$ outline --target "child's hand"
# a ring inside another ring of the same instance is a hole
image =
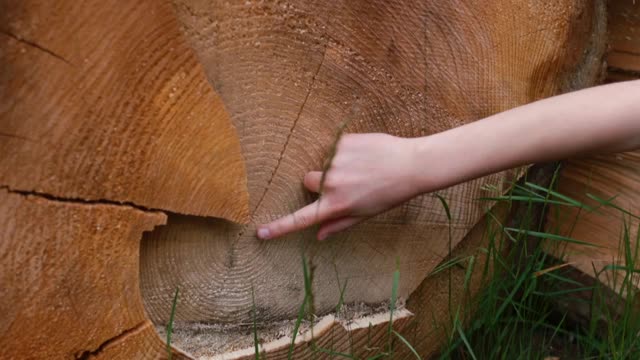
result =
[[[526,164],[552,161],[572,156],[599,151],[618,152],[631,150],[640,147],[640,79],[597,87],[538,101],[456,128],[422,138],[404,139],[382,134],[345,135],[338,143],[337,152],[326,175],[322,195],[320,200],[276,221],[258,228],[258,237],[265,239],[273,238],[320,223],[319,240],[393,207],[419,194],[434,191],[485,175]],[[305,175],[304,184],[310,191],[319,192],[322,175],[319,171]]]
[[[258,227],[258,236],[263,239],[270,239],[303,229],[315,224],[320,224],[318,239],[322,240],[331,234],[345,229],[355,224],[395,206],[419,194],[422,189],[415,177],[415,166],[425,162],[415,160],[416,154],[413,139],[405,139],[383,134],[346,134],[338,142],[336,152],[325,177],[320,199],[294,213],[267,224]],[[311,191],[320,192],[322,171],[311,171],[304,178],[304,186]]]

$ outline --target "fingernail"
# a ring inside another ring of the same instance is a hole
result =
[[[269,229],[265,228],[259,228],[257,232],[258,237],[264,240],[269,239],[270,235],[270,233]]]

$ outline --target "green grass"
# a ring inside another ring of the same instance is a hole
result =
[[[628,223],[638,217],[605,200],[590,196],[599,203],[599,207],[589,207],[554,191],[529,183],[514,187],[514,194],[491,200],[560,206],[560,212],[563,207],[577,207],[585,211],[596,211],[602,206],[617,209],[624,224],[620,246],[624,251],[624,265],[610,265],[594,271],[602,281],[583,284],[571,275],[572,268],[559,259],[553,259],[542,249],[542,245],[562,247],[563,242],[589,246],[595,246],[579,240],[545,231],[540,221],[535,227],[524,226],[534,215],[528,214],[517,229],[498,224],[499,229],[490,240],[490,249],[485,249],[494,272],[474,305],[455,310],[466,311],[471,319],[464,327],[454,322],[455,332],[450,336],[448,345],[439,355],[443,359],[543,359],[548,356],[558,356],[562,359],[640,359],[640,319],[636,286],[638,276],[636,239],[632,239]],[[604,270],[616,270],[618,287],[615,293],[603,284]],[[491,249],[500,249],[506,241],[521,245],[524,241],[538,243],[533,249],[527,246],[514,246],[512,252],[505,254]],[[577,308],[587,309],[592,315],[572,320]],[[574,295],[590,293],[587,298]]]

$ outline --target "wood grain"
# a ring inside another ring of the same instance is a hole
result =
[[[245,325],[251,322],[251,291],[254,287],[259,322],[294,318],[303,295],[300,259],[303,252],[314,266],[315,307],[320,314],[330,311],[340,299],[336,273],[342,282],[349,279],[346,302],[379,302],[389,298],[389,284],[397,257],[403,277],[398,294],[408,298],[429,272],[449,254],[448,223],[443,207],[433,195],[424,195],[320,244],[314,240],[314,229],[274,241],[260,242],[254,237],[255,225],[286,214],[312,201],[300,183],[306,171],[320,168],[324,156],[333,143],[337,127],[354,113],[347,129],[351,132],[384,132],[402,136],[429,135],[537,99],[592,84],[601,72],[604,24],[601,2],[569,0],[549,2],[491,1],[474,4],[458,1],[395,2],[379,1],[306,2],[174,1],[185,31],[236,126],[246,163],[252,223],[244,227],[213,220],[171,215],[168,225],[144,237],[142,248],[141,286],[150,317],[157,323],[166,322],[173,288],[180,285],[184,298],[177,315],[181,321],[204,321]],[[452,247],[458,244],[491,205],[473,200],[487,194],[482,188],[492,184],[501,192],[517,174],[511,170],[439,192],[448,201],[453,218]]]
[[[312,330],[310,329],[295,339],[292,351],[292,341],[291,337],[284,337],[270,343],[259,345],[260,353],[271,359],[325,359],[334,358],[338,355],[332,355],[326,351],[345,354],[351,354],[357,358],[368,358],[388,350],[390,312],[385,312],[367,316],[356,321],[348,322],[338,319],[333,315],[327,315],[317,321]],[[203,357],[202,360],[248,360],[255,359],[255,348],[248,348],[211,357]],[[394,311],[392,328],[396,331],[402,331],[411,320],[412,314],[405,309]],[[401,344],[393,344],[399,347]]]
[[[103,200],[196,215],[221,217],[238,222],[248,221],[248,200],[243,162],[237,137],[222,102],[209,85],[201,67],[182,35],[169,4],[162,0],[125,1],[117,0],[79,2],[70,0],[52,2],[3,0],[0,4],[0,129],[0,184],[16,190],[39,192],[61,197],[91,200]]]
[[[573,264],[579,272],[593,279],[595,275],[594,271],[600,271],[609,264],[622,262],[624,252],[622,245],[625,222],[628,227],[632,248],[636,246],[638,221],[623,214],[612,207],[600,207],[597,212],[562,207],[549,214],[550,230],[591,243],[597,246],[586,246],[575,244],[566,244],[560,247],[549,247],[549,252]],[[640,214],[640,151],[627,152],[629,153],[601,155],[585,159],[569,159],[563,168],[558,187],[559,192],[593,207],[601,205],[586,194],[591,194],[603,199],[615,199],[612,203],[636,215]],[[613,0],[608,3],[609,38],[610,48],[607,55],[608,71],[607,82],[624,81],[640,78],[638,57],[632,54],[640,51],[640,5],[632,1],[620,0]],[[615,289],[617,276],[610,272],[604,272],[599,279]]]
[[[635,73],[636,77],[640,77],[640,3],[636,1],[622,0],[610,0],[608,5],[609,17],[608,21],[609,25],[609,42],[610,50],[607,56],[607,62],[611,72],[616,73],[624,72],[629,73]]]
[[[144,212],[131,207],[52,200],[36,196],[17,194],[0,188],[0,284],[0,313],[0,343],[3,359],[50,359],[129,358],[125,354],[145,354],[145,358],[156,358],[167,353],[164,343],[154,332],[151,322],[146,319],[139,289],[138,273],[139,261],[139,240],[142,233],[166,222],[166,215],[156,212]],[[117,352],[119,356],[105,356],[114,349],[127,349]]]
[[[598,211],[590,211],[583,209],[562,207],[549,214],[550,230],[595,245],[589,246],[577,244],[565,244],[559,247],[549,247],[550,252],[570,263],[582,272],[595,277],[594,271],[600,271],[609,264],[615,263],[623,264],[624,254],[623,239],[626,225],[632,248],[635,250],[639,221],[611,207],[601,207],[599,202],[589,198],[588,193],[605,200],[615,199],[611,203],[636,215],[640,214],[640,199],[638,195],[638,187],[640,183],[640,151],[614,155],[604,155],[582,160],[570,160],[563,170],[558,189],[561,193],[584,203],[593,208],[598,207]],[[600,280],[615,288],[611,274],[604,273]]]

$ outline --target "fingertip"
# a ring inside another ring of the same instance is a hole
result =
[[[267,240],[271,238],[271,232],[269,228],[265,227],[261,227],[257,229],[257,237],[263,240]]]

